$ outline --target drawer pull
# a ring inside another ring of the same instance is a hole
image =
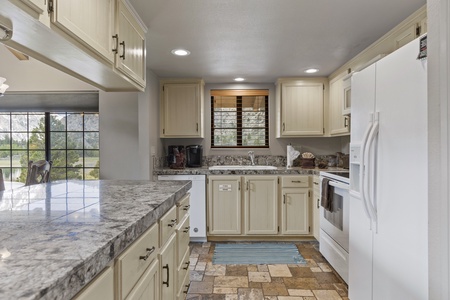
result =
[[[302,183],[302,181],[297,180],[293,180],[290,182],[295,183]]]
[[[319,183],[318,182],[314,182],[314,185],[318,185]]]
[[[185,230],[183,230],[184,233],[188,233],[190,228],[190,226],[185,227]]]
[[[186,289],[186,290],[182,292],[185,294],[187,294],[189,290],[190,286],[190,282],[189,284],[185,285]]]
[[[186,211],[189,210],[190,206],[191,205],[187,205],[182,209]]]
[[[188,270],[190,263],[190,261],[186,261],[188,262],[185,262],[186,267],[182,268],[185,270]]]
[[[163,281],[162,284],[165,284],[168,288],[169,286],[169,266],[167,263],[164,267],[163,265],[163,269],[166,269],[167,271],[167,281]]]
[[[148,259],[151,254],[155,251],[155,247],[154,246],[151,248],[146,248],[146,252],[147,252],[145,256],[139,256],[140,261],[141,259],[145,261]]]
[[[175,226],[177,223],[177,219],[175,219],[171,220],[171,223],[167,225],[170,227],[172,227]]]

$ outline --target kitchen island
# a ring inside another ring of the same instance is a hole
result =
[[[70,299],[88,283],[172,207],[185,195],[191,186],[190,181],[163,182],[112,180],[98,181],[56,181],[51,183],[28,186],[0,193],[0,299]]]

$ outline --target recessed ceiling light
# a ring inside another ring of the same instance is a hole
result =
[[[309,73],[310,74],[318,72],[319,70],[314,68],[311,68],[306,70],[305,69],[305,73]]]
[[[245,79],[246,78],[239,77],[234,79],[236,81],[244,81]]]
[[[187,50],[183,49],[175,49],[170,52],[173,54],[179,56],[186,56],[190,54],[191,53]]]

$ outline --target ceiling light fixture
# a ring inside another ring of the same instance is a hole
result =
[[[310,74],[318,72],[319,70],[314,68],[310,68],[310,69],[305,70],[305,74],[306,73]]]
[[[238,77],[233,80],[240,82],[245,80],[245,78],[239,77]]]
[[[190,54],[191,53],[187,50],[183,49],[175,49],[170,52],[173,54],[179,56],[186,56]]]
[[[0,78],[0,96],[1,98],[4,94],[7,88],[9,88],[9,85],[3,83],[7,80],[5,78],[1,77]]]

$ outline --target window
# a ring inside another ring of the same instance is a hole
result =
[[[99,132],[98,113],[71,113],[65,112],[57,113],[41,112],[37,113],[29,112],[0,112],[0,167],[3,172],[5,183],[11,182],[11,187],[22,185],[26,180],[28,161],[47,160],[53,160],[52,170],[50,176],[51,180],[70,179],[99,179]]]
[[[230,148],[269,148],[269,135],[268,90],[211,90],[211,147]]]

